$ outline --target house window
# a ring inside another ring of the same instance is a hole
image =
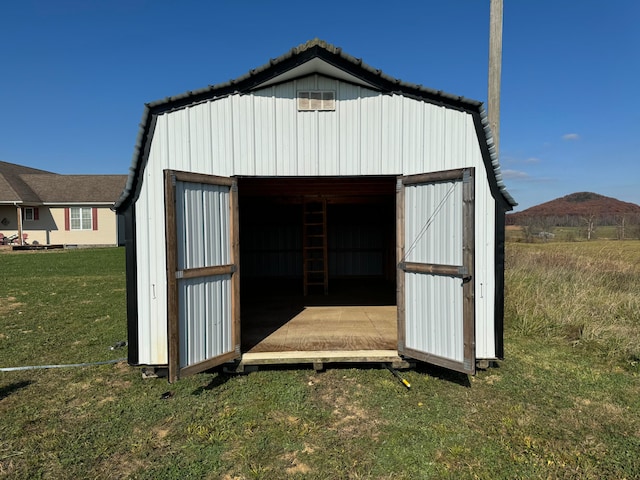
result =
[[[64,215],[65,229],[66,231],[73,230],[98,230],[98,217],[97,213],[98,209],[95,207],[69,207],[64,209]]]
[[[298,91],[298,111],[336,111],[335,93],[334,91]]]
[[[24,208],[23,209],[23,220],[26,221],[31,221],[38,220],[39,216],[38,208],[34,207],[26,207]]]
[[[92,230],[92,224],[93,226],[92,217],[92,208],[88,207],[70,207],[70,226],[71,230]]]

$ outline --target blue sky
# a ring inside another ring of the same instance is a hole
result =
[[[128,173],[144,103],[233,79],[316,36],[394,77],[486,102],[487,84],[489,0],[460,0],[407,2],[345,1],[306,2],[153,0],[23,0],[3,3],[0,18],[0,160],[61,173]],[[581,1],[535,0],[505,0],[504,19],[501,117],[501,163],[508,190],[520,204],[519,210],[578,191],[590,191],[640,204],[640,4],[637,0]]]

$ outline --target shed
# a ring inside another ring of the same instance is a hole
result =
[[[127,185],[115,207],[124,220],[126,237],[129,364],[168,369],[169,381],[225,363],[260,364],[347,361],[422,361],[473,374],[477,361],[503,358],[504,214],[516,204],[504,186],[483,103],[393,78],[317,38],[234,80],[149,103],[145,107]]]

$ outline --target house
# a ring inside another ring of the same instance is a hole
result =
[[[516,204],[504,186],[483,103],[395,79],[321,40],[312,40],[234,80],[146,104],[126,188],[115,206],[126,228],[129,364],[168,370],[169,381],[222,364],[241,366],[262,364],[384,361],[394,363],[422,361],[473,374],[478,361],[503,358],[504,213]]]
[[[20,245],[24,243],[46,245],[113,245],[122,244],[123,232],[118,232],[117,217],[111,208],[126,183],[126,175],[63,175],[6,162],[0,162],[0,231],[6,239],[3,243],[13,239],[12,243]]]

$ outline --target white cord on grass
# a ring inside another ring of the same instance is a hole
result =
[[[78,367],[93,366],[117,363],[128,360],[125,358],[120,358],[122,359],[117,359],[105,361],[88,363],[71,364],[53,365],[28,366],[16,367],[8,367],[0,368],[0,372],[20,371],[27,370],[46,369],[59,368]]]

